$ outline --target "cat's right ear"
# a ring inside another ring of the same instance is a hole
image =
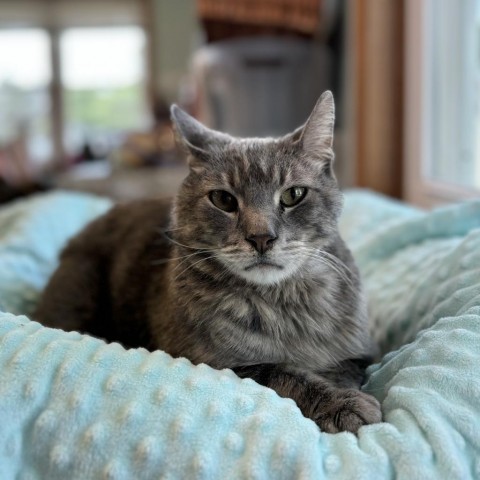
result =
[[[306,153],[313,158],[317,157],[330,162],[333,158],[333,149],[332,151],[335,115],[335,108],[333,96],[330,91],[325,91],[320,97],[307,121],[304,125],[285,137],[290,142],[299,144]]]
[[[215,152],[223,146],[231,142],[231,137],[227,135],[208,128],[173,103],[171,110],[171,117],[173,124],[177,143],[182,147],[190,154],[189,159],[189,164],[195,163],[195,160],[202,161],[208,161]]]

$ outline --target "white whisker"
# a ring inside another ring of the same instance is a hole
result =
[[[176,276],[174,279],[175,282],[181,275],[182,275],[199,263],[200,263],[203,261],[210,260],[208,259],[214,258],[214,255],[207,257],[199,260],[190,265]]]
[[[326,266],[332,269],[338,274],[340,278],[344,280],[347,285],[353,290],[355,290],[355,286],[350,276],[353,275],[350,269],[343,264],[338,258],[326,252],[319,250],[309,249],[305,248],[304,255],[308,256],[307,257],[316,259],[322,262]],[[336,260],[340,263],[335,263]]]
[[[211,247],[199,247],[186,245],[179,242],[170,237],[164,232],[163,234],[167,240],[176,245],[179,246],[190,249],[202,251],[212,250]],[[219,250],[221,248],[216,248],[216,250]]]
[[[173,268],[172,273],[176,270],[188,260],[188,258],[192,257],[193,256],[205,253],[211,253],[215,251],[216,250],[204,250],[206,251],[195,252],[192,254],[188,255],[180,262]],[[213,255],[208,258],[212,258],[215,256]]]
[[[213,250],[203,250],[201,251],[192,253],[187,255],[162,259],[156,260],[150,263],[153,265],[160,265],[176,260],[183,260],[196,255],[207,252],[212,252]],[[182,263],[181,261],[180,264]]]
[[[348,268],[342,260],[328,252],[324,251],[320,251],[322,255],[326,255],[340,267],[344,269],[351,277],[355,276],[353,272]]]

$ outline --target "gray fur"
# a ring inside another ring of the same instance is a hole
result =
[[[69,243],[39,305],[36,318],[47,325],[84,331],[131,346],[163,349],[173,355],[186,357],[195,363],[206,363],[216,368],[232,368],[241,376],[248,376],[295,400],[304,414],[316,421],[321,428],[330,432],[345,430],[356,432],[361,425],[381,421],[380,408],[375,399],[359,391],[367,358],[372,356],[372,345],[368,332],[366,311],[359,275],[351,255],[338,233],[337,220],[341,211],[342,199],[332,170],[334,106],[331,92],[325,92],[304,127],[280,139],[239,139],[208,129],[175,106],[171,110],[178,140],[188,153],[190,173],[183,183],[171,209],[168,203],[152,200],[118,206],[91,224]],[[211,190],[226,190],[238,199],[238,211],[228,213],[215,207],[209,199]],[[280,194],[292,186],[304,186],[309,190],[303,201],[290,209],[280,206]],[[264,254],[253,248],[249,237],[267,235],[275,241]]]

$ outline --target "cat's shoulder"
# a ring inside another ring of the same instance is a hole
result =
[[[75,237],[68,244],[65,253],[73,250],[94,248],[98,251],[108,250],[119,243],[126,245],[146,240],[169,224],[172,199],[168,198],[160,199],[142,199],[114,205],[111,209],[90,223]]]
[[[140,224],[144,226],[168,222],[170,214],[173,199],[171,198],[148,199],[136,200],[116,205],[107,213],[105,219],[112,227],[129,226]]]

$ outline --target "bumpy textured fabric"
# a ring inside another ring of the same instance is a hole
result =
[[[162,352],[149,353],[142,349],[130,350],[83,335],[45,328],[18,313],[29,313],[55,264],[58,252],[65,241],[87,221],[109,208],[109,202],[89,196],[56,193],[17,203],[0,211],[0,305],[5,313],[0,313],[0,479],[130,479],[171,478],[374,479],[378,478],[433,479],[480,478],[480,245],[480,201],[425,213],[365,192],[348,193],[341,228],[359,263],[368,290],[374,333],[385,356],[371,368],[365,389],[381,400],[384,423],[363,427],[357,436],[347,433],[333,435],[320,432],[313,422],[303,417],[293,401],[279,398],[274,392],[247,379],[241,381],[231,371],[216,371],[204,365],[194,367],[185,359],[174,359]]]
[[[57,265],[58,255],[65,242],[82,228],[86,223],[108,210],[112,203],[108,200],[87,195],[58,192],[52,194],[35,196],[34,200],[19,201],[0,209],[0,310],[18,314],[29,314],[33,310],[40,291]]]

